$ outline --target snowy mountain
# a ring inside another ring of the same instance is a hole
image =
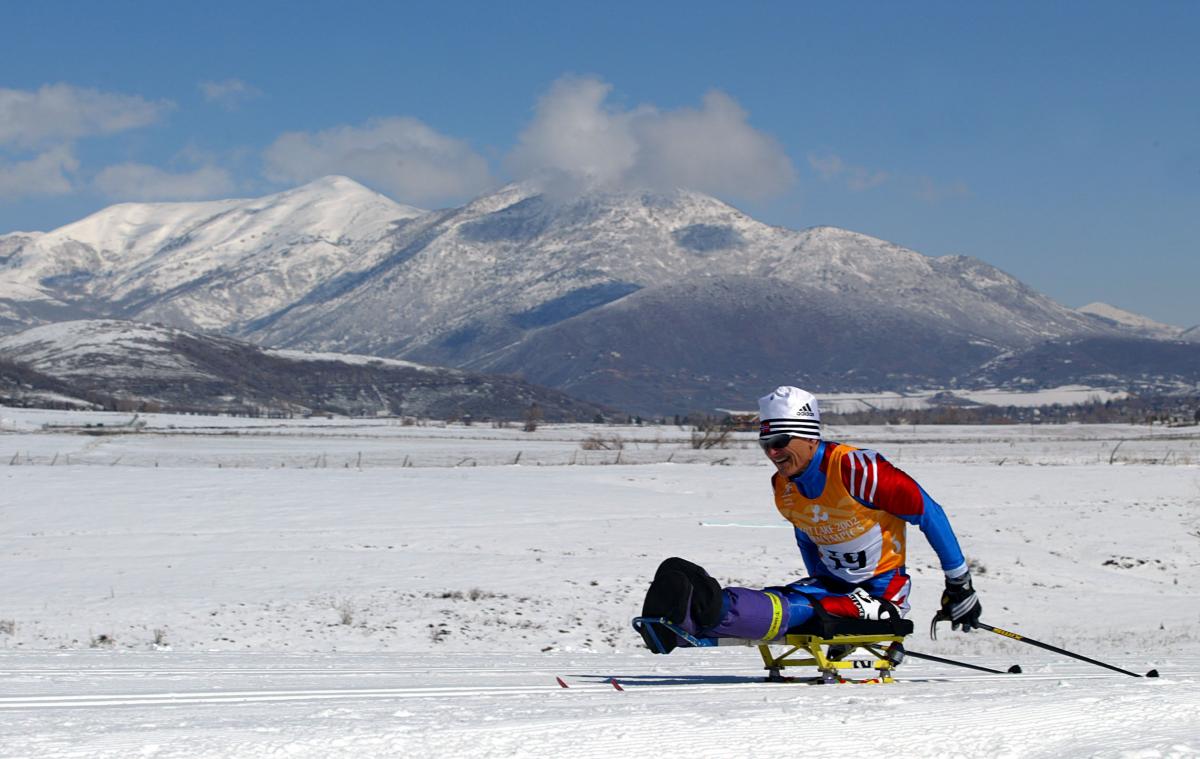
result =
[[[646,289],[730,279],[782,283],[798,293],[833,296],[846,305],[899,308],[915,318],[956,324],[980,338],[1007,344],[1096,330],[1091,321],[1036,293],[993,267],[961,256],[933,259],[881,240],[826,226],[800,232],[764,225],[713,198],[697,193],[593,193],[562,200],[540,193],[534,185],[514,185],[460,208],[427,216],[397,232],[394,252],[376,264],[369,277],[350,278],[315,293],[321,296],[248,327],[268,342],[313,341],[374,352],[415,351],[452,360],[471,352],[473,360],[495,362],[488,354],[507,343]],[[347,326],[368,316],[388,320],[390,329],[360,336]]]
[[[118,205],[50,233],[16,233],[0,237],[0,331],[81,316],[107,315],[221,332],[264,345],[391,357],[494,373],[507,373],[629,411],[657,414],[738,406],[785,379],[823,390],[873,390],[954,386],[967,381],[988,361],[1017,355],[1048,341],[1095,337],[1173,337],[1109,312],[1070,310],[984,262],[961,256],[933,258],[879,239],[829,226],[797,231],[764,224],[711,197],[693,192],[583,192],[563,196],[531,183],[513,184],[461,207],[425,213],[394,203],[345,178],[331,177],[257,200]]]
[[[1111,325],[1118,325],[1145,337],[1170,340],[1179,339],[1200,341],[1196,328],[1187,329],[1157,322],[1142,315],[1130,312],[1102,302],[1093,302],[1076,310]]]
[[[718,200],[696,193],[594,193],[559,199],[530,185],[513,185],[458,209],[430,214],[397,231],[393,254],[374,263],[368,275],[339,279],[300,302],[247,327],[245,334],[261,342],[405,357],[419,361],[511,373],[597,401],[644,412],[686,411],[740,403],[785,378],[815,386],[868,388],[944,384],[999,353],[1067,335],[1111,333],[1114,329],[1061,306],[983,262],[961,257],[934,259],[872,237],[826,226],[799,232],[762,224]]]
[[[10,404],[33,401],[42,406],[49,394],[110,408],[216,412],[297,413],[324,411],[355,415],[383,413],[440,418],[471,417],[522,420],[533,403],[546,420],[591,420],[604,409],[509,377],[497,377],[372,357],[267,350],[232,338],[201,334],[163,326],[115,320],[89,320],[43,325],[0,339],[0,391],[8,392]]]
[[[344,177],[326,177],[296,189],[255,199],[184,203],[128,203],[116,205],[48,233],[16,233],[0,237],[0,320],[29,327],[40,312],[76,310],[69,317],[87,313],[169,323],[186,328],[227,329],[297,300],[321,283],[350,269],[373,247],[385,244],[392,231],[423,212],[394,202]]]

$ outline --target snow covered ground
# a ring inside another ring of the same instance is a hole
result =
[[[702,564],[726,584],[768,585],[797,577],[800,564],[792,539],[770,502],[767,467],[747,434],[725,448],[694,450],[687,429],[545,426],[533,433],[481,425],[408,425],[391,420],[253,420],[150,416],[139,434],[81,435],[44,425],[103,423],[109,431],[130,416],[0,409],[0,757],[455,756],[759,756],[788,753],[876,756],[1197,756],[1200,739],[1200,437],[1195,430],[1116,426],[834,428],[828,437],[877,448],[912,474],[947,508],[975,570],[988,622],[1140,672],[1156,667],[1161,679],[1134,679],[986,633],[924,635],[942,587],[934,556],[918,535],[909,542],[914,579],[912,649],[1002,669],[1019,662],[1024,675],[991,675],[909,659],[892,685],[764,684],[757,651],[739,648],[651,656],[628,626],[659,559],[678,554]]]
[[[1068,385],[1060,387],[1029,391],[1021,391],[994,389],[986,390],[955,390],[950,394],[963,400],[984,405],[1031,407],[1056,404],[1070,405],[1123,399],[1128,396],[1128,392],[1078,385]],[[837,413],[845,413],[876,410],[915,410],[933,407],[935,398],[945,396],[948,392],[931,390],[922,392],[903,394],[895,392],[886,392],[871,394],[855,393],[825,394],[821,395],[821,409]]]

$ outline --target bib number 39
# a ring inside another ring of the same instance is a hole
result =
[[[843,552],[828,550],[824,550],[823,552],[827,560],[836,570],[862,570],[866,569],[867,563],[867,555],[866,551]]]
[[[855,583],[864,581],[872,577],[879,568],[883,557],[883,542],[879,526],[875,525],[869,530],[851,540],[843,542],[818,545],[821,560],[826,569],[836,577]]]

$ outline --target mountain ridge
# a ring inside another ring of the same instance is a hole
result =
[[[1197,327],[1187,328],[1161,323],[1149,318],[1103,302],[1092,302],[1075,310],[1094,318],[1109,323],[1119,324],[1137,334],[1157,339],[1174,339],[1191,340]]]
[[[950,386],[978,380],[980,366],[1051,342],[1092,337],[1160,339],[1169,335],[1061,305],[992,265],[968,256],[931,257],[885,240],[827,225],[795,230],[765,224],[710,196],[691,191],[607,190],[564,195],[530,182],[507,185],[458,207],[424,212],[394,203],[345,178],[329,178],[257,200],[142,206],[143,230],[137,235],[116,223],[132,213],[127,203],[106,217],[118,236],[108,240],[66,238],[59,229],[39,236],[0,236],[0,330],[10,331],[43,317],[90,315],[150,321],[229,335],[273,347],[374,355],[518,376],[641,413],[732,405],[782,380],[828,389],[876,390]],[[80,262],[109,257],[136,241],[137,266],[74,275]],[[37,303],[27,297],[32,287],[45,296]]]

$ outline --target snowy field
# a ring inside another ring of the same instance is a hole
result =
[[[1129,396],[1127,392],[1079,385],[1067,385],[1054,388],[1030,391],[1016,391],[995,389],[985,390],[956,390],[951,394],[964,400],[985,405],[1031,407],[1056,404],[1071,405],[1122,399]],[[825,394],[821,396],[821,409],[836,413],[845,413],[876,410],[913,410],[933,407],[934,398],[946,394],[940,390],[904,394],[892,392],[868,394],[857,393]]]
[[[1197,756],[1200,748],[1200,440],[1196,429],[1127,426],[873,427],[827,429],[827,437],[878,449],[917,478],[947,509],[976,571],[987,622],[1139,672],[1158,668],[1158,680],[1128,677],[983,632],[925,634],[942,586],[934,555],[917,533],[909,543],[914,579],[911,649],[1002,669],[1019,662],[1024,675],[991,675],[909,659],[891,685],[766,684],[753,648],[649,655],[629,626],[659,559],[676,554],[702,564],[725,584],[764,585],[795,579],[801,566],[789,529],[774,511],[767,483],[770,471],[748,433],[720,448],[694,450],[690,431],[671,427],[543,426],[540,430],[353,420],[236,420],[143,415],[138,434],[84,435],[55,425],[124,424],[129,415],[0,410],[0,757],[702,756],[755,757],[787,753],[871,756]]]

